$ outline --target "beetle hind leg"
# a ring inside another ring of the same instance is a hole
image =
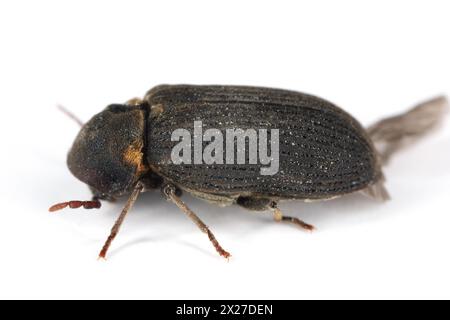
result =
[[[282,211],[278,208],[277,203],[273,201],[270,205],[270,209],[273,213],[273,217],[276,222],[287,222],[292,223],[300,227],[305,230],[312,232],[316,229],[314,226],[307,223],[295,217],[287,216],[282,215]]]
[[[278,207],[277,202],[268,198],[244,197],[240,197],[236,200],[238,205],[245,208],[249,210],[258,211],[264,211],[269,210],[273,213],[273,217],[276,222],[287,222],[292,223],[308,231],[312,231],[315,230],[315,227],[295,217],[288,216],[284,216],[281,211]]]

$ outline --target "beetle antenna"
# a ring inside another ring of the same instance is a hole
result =
[[[63,106],[61,105],[57,105],[57,108],[66,115],[77,123],[81,126],[83,126],[84,123],[76,116],[71,112]]]
[[[105,258],[108,250],[112,242],[117,235],[119,231],[121,226],[125,219],[129,211],[133,205],[136,201],[144,186],[141,182],[138,182],[135,187],[132,193],[124,207],[120,215],[116,221],[99,255],[99,258]]]
[[[94,198],[93,200],[89,201],[83,201],[75,200],[66,202],[58,203],[54,205],[52,205],[49,209],[50,212],[53,212],[69,207],[72,209],[76,209],[82,207],[85,209],[97,209],[101,207],[101,203],[98,199]]]

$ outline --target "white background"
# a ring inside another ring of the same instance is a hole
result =
[[[450,121],[439,131],[397,156],[385,170],[392,201],[384,204],[356,195],[325,203],[285,203],[283,211],[317,226],[318,232],[308,234],[291,226],[273,223],[269,213],[252,213],[236,207],[221,209],[187,196],[185,200],[213,230],[223,246],[234,255],[229,262],[218,256],[205,236],[173,205],[164,201],[158,192],[142,195],[112,247],[108,261],[97,261],[97,255],[123,203],[105,204],[100,211],[64,210],[55,215],[47,212],[48,205],[65,200],[90,198],[89,189],[71,175],[65,165],[66,154],[78,130],[78,126],[54,107],[60,102],[85,121],[112,102],[123,102],[160,83],[229,84],[259,85],[291,89],[319,95],[343,107],[366,125],[384,116],[403,111],[421,100],[450,91],[450,6],[448,1],[303,1],[76,1],[2,1],[0,5],[0,66],[1,140],[0,298],[396,298],[450,298],[450,192]]]

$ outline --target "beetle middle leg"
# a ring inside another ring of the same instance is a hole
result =
[[[164,184],[161,189],[163,194],[166,198],[174,203],[186,216],[192,220],[203,233],[207,234],[209,239],[218,253],[222,256],[227,259],[231,256],[230,253],[223,249],[217,240],[214,235],[210,230],[190,208],[181,200],[177,194],[177,190],[175,186],[170,184]]]
[[[269,210],[273,213],[273,217],[276,222],[287,222],[292,223],[308,231],[312,231],[316,228],[312,225],[308,224],[301,220],[295,217],[288,216],[284,216],[278,206],[277,202],[273,200],[267,198],[245,197],[239,197],[237,200],[237,204],[247,209],[255,211],[262,211]]]

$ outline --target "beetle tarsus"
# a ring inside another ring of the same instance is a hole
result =
[[[101,207],[101,203],[99,200],[95,199],[94,200],[86,201],[81,201],[77,200],[59,203],[52,205],[49,209],[50,212],[54,212],[65,208],[68,207],[72,209],[76,209],[82,207],[85,209],[97,209]]]
[[[162,187],[162,192],[167,199],[171,201],[189,218],[195,223],[202,232],[207,234],[209,239],[220,256],[221,256],[227,259],[231,258],[231,254],[222,248],[222,247],[217,240],[214,235],[210,230],[191,209],[180,199],[177,195],[176,187],[170,184],[167,184]]]
[[[206,230],[209,239],[212,243],[216,250],[219,254],[220,255],[225,258],[228,259],[231,257],[231,254],[222,248],[213,234],[208,228],[207,231]]]
[[[281,221],[284,221],[289,222],[301,227],[303,229],[311,232],[317,229],[312,225],[308,224],[301,220],[295,217],[285,216],[283,216]]]

